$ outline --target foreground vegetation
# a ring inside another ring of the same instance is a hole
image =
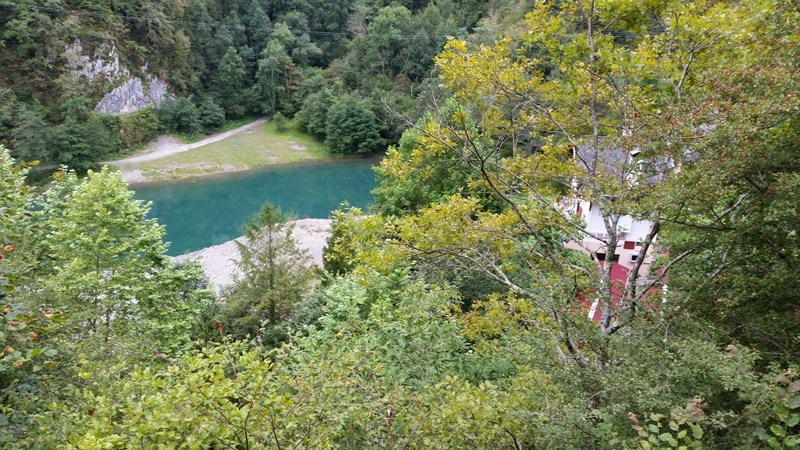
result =
[[[5,151],[0,158],[3,299],[8,304],[2,315],[2,443],[10,448],[485,448],[646,449],[663,448],[784,449],[800,447],[800,234],[800,176],[796,162],[800,157],[800,11],[792,0],[760,0],[747,2],[574,0],[530,4],[520,36],[481,46],[453,38],[435,60],[441,89],[380,166],[375,215],[347,207],[336,213],[323,274],[305,268],[278,211],[267,205],[245,231],[255,245],[242,247],[241,278],[215,302],[193,265],[173,267],[164,258],[163,232],[115,173],[63,174],[43,198],[30,193],[18,164]],[[625,232],[619,223],[626,214],[650,223],[639,257],[651,250],[657,258],[649,275],[638,264],[618,283],[600,253],[612,253]],[[566,244],[583,242],[585,224],[564,210],[577,197],[599,207],[608,232],[600,250],[571,251]],[[600,320],[587,319],[587,300],[597,300]],[[379,58],[386,66],[410,60]]]

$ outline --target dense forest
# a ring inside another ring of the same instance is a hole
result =
[[[0,444],[7,448],[277,448],[786,449],[800,447],[800,65],[800,6],[795,0],[624,0],[368,2],[300,0],[115,2],[0,2],[3,31],[0,136],[11,149],[0,152],[0,277],[2,358],[0,362]],[[77,170],[167,129],[196,132],[251,114],[279,115],[324,140],[332,153],[384,152],[373,212],[345,206],[336,211],[322,269],[307,268],[281,211],[267,204],[246,228],[237,281],[216,294],[195,264],[174,265],[165,254],[164,232],[114,170],[58,172],[44,194],[27,185],[27,159],[68,163]],[[158,108],[117,116],[94,113],[94,106],[111,86],[89,87],[58,54],[78,38],[84,48],[113,45],[125,65],[166,80],[175,96]],[[628,244],[626,220],[647,224],[631,268],[620,273],[611,255]],[[592,232],[575,204],[590,204],[607,233]]]
[[[194,133],[218,128],[227,120],[263,114],[298,118],[299,127],[324,140],[330,152],[366,154],[384,151],[387,143],[396,142],[405,127],[395,114],[418,115],[421,109],[415,98],[433,69],[433,60],[448,36],[464,35],[474,28],[487,4],[471,0],[397,3],[305,0],[276,1],[262,0],[227,2],[213,0],[65,2],[21,1],[0,4],[0,56],[5,68],[0,75],[2,110],[0,114],[0,142],[5,142],[18,158],[65,164],[80,169],[111,155],[147,142],[163,131]],[[95,113],[95,104],[114,87],[131,77],[162,79],[171,88],[169,101],[121,117]]]

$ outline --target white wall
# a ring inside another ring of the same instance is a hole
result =
[[[605,252],[610,260],[612,254],[619,254],[619,264],[631,269],[635,263],[630,260],[632,254],[638,254],[642,246],[637,246],[633,249],[623,249],[624,241],[633,241],[640,242],[645,239],[650,230],[651,222],[646,220],[636,220],[627,215],[620,218],[618,225],[619,241],[614,253],[604,248],[605,244],[598,240],[587,236],[582,243],[586,250]],[[607,230],[599,207],[595,204],[591,205],[587,202],[581,202],[582,218],[587,224],[586,231],[604,238],[607,236]],[[648,253],[645,259],[643,269],[645,276],[652,259]],[[569,244],[569,248],[577,249],[581,247]]]

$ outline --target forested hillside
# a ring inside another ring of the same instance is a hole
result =
[[[153,113],[160,125],[220,108],[227,118],[260,112],[290,116],[338,152],[370,152],[396,140],[379,166],[374,211],[344,207],[335,213],[323,269],[308,268],[281,211],[267,204],[246,228],[237,281],[215,294],[194,264],[173,265],[165,255],[164,231],[112,170],[58,173],[47,193],[39,194],[26,185],[26,168],[5,149],[0,154],[0,294],[2,298],[0,380],[0,444],[8,448],[236,448],[785,449],[800,447],[800,94],[800,5],[794,0],[561,0],[477,5],[445,2],[399,4],[254,2],[223,13],[221,4],[118,4],[84,15],[2,6],[19,21],[77,21],[78,26],[44,26],[27,49],[15,32],[37,28],[8,26],[3,56],[33,81],[10,78],[11,144],[17,143],[14,113],[33,114],[52,134],[126,119],[96,115],[89,107],[101,93],[68,96],[55,76],[36,77],[36,51],[69,30],[104,21],[122,56],[169,82],[178,101]],[[134,13],[169,18],[151,28],[129,18]],[[636,252],[625,269],[613,255],[628,247]],[[600,221],[603,232],[588,226],[581,204]],[[628,239],[634,223],[643,224],[642,239]],[[195,27],[213,22],[215,34]]]
[[[189,133],[216,129],[227,119],[266,114],[300,118],[300,127],[325,140],[332,153],[377,153],[398,138],[404,127],[389,109],[415,116],[420,108],[415,98],[431,73],[433,56],[441,50],[447,36],[464,36],[472,30],[488,5],[483,2],[447,0],[403,3],[305,0],[278,1],[258,0],[227,2],[213,0],[62,2],[21,1],[0,3],[0,58],[4,69],[0,75],[2,110],[0,114],[0,140],[10,147],[17,157],[86,167],[108,155],[143,143],[165,130]],[[148,91],[148,80],[164,81],[169,91],[158,112],[147,108],[130,115],[110,116],[93,113],[102,97],[136,76]]]

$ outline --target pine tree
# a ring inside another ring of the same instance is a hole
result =
[[[255,217],[245,227],[245,239],[237,244],[240,257],[238,264],[240,275],[226,295],[227,305],[223,313],[223,319],[231,334],[238,337],[251,336],[263,343],[274,345],[282,341],[286,335],[282,326],[289,316],[294,306],[310,288],[314,270],[308,268],[309,257],[307,252],[298,248],[292,236],[293,226],[286,223],[286,217],[279,208],[266,203]]]

